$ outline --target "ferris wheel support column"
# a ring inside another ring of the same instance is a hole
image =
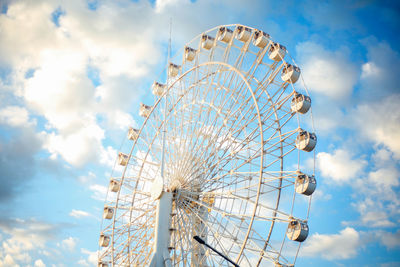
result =
[[[163,191],[158,201],[157,205],[156,216],[155,235],[152,259],[149,266],[152,267],[167,267],[172,266],[168,248],[170,240],[170,220],[172,208],[172,193],[170,192]]]

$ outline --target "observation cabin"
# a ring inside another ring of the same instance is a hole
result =
[[[99,241],[99,245],[102,247],[107,247],[109,245],[110,241],[110,237],[106,235],[102,234],[101,233]]]
[[[122,166],[126,166],[128,162],[129,158],[129,155],[125,154],[121,152],[119,152],[118,157],[118,164]]]
[[[207,50],[211,49],[213,47],[215,38],[214,38],[208,35],[204,34],[203,34],[201,38],[201,44],[202,48],[206,49]]]
[[[306,222],[298,220],[291,220],[293,221],[289,222],[287,232],[287,237],[291,240],[299,242],[303,242],[307,237],[309,232],[309,228]]]
[[[291,104],[291,108],[292,112],[297,112],[303,114],[307,113],[311,106],[311,98],[308,96],[295,92],[294,96],[292,99]]]
[[[149,116],[151,112],[152,106],[149,106],[142,103],[140,103],[139,114],[140,116],[145,118],[149,117]]]
[[[299,149],[308,152],[312,151],[315,147],[317,142],[317,138],[315,134],[316,133],[311,133],[301,129],[300,130],[295,142],[296,144],[297,149]]]
[[[110,191],[114,192],[118,192],[120,189],[120,183],[119,181],[115,179],[111,179],[110,182],[109,187]]]
[[[109,266],[108,263],[102,262],[98,262],[98,267],[108,267]]]
[[[152,85],[152,91],[153,95],[158,96],[162,96],[164,93],[166,89],[166,85],[161,83],[155,82]]]
[[[114,209],[111,207],[105,206],[103,212],[103,218],[106,219],[112,219],[112,218],[114,214]]]
[[[276,43],[272,43],[269,49],[268,54],[269,58],[277,62],[281,61],[285,56],[286,54],[286,47],[280,44]]]
[[[186,46],[184,50],[185,56],[185,60],[188,61],[193,61],[195,58],[197,50],[193,48]]]
[[[239,41],[246,42],[250,39],[252,31],[251,29],[243,26],[238,26],[237,28],[236,37]]]
[[[181,66],[171,63],[169,63],[168,72],[168,76],[171,77],[175,77],[179,74],[181,67]]]
[[[294,267],[294,264],[284,264],[277,262],[275,262],[274,265],[274,267]]]
[[[220,27],[219,29],[218,36],[218,40],[223,42],[228,43],[232,40],[233,35],[233,31],[230,29],[226,27]]]
[[[258,47],[260,48],[264,48],[269,43],[270,39],[270,35],[262,31],[258,30],[256,30],[254,34],[253,44]]]
[[[296,66],[290,64],[286,64],[283,68],[281,77],[283,81],[291,83],[296,83],[300,76],[300,68]]]
[[[295,189],[297,193],[309,196],[315,191],[316,187],[316,180],[314,176],[315,175],[309,175],[299,172],[296,178],[295,183]]]
[[[134,141],[138,139],[139,135],[139,129],[137,129],[130,127],[128,133],[128,139]]]

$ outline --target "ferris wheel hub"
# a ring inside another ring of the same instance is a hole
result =
[[[162,194],[164,185],[162,179],[160,177],[156,177],[153,182],[151,189],[151,196],[153,200],[155,200],[160,199],[160,198]]]

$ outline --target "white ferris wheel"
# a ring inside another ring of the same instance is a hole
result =
[[[195,236],[240,266],[294,266],[301,244],[308,236],[308,221],[311,196],[315,189],[314,167],[315,153],[308,153],[314,149],[316,142],[310,109],[311,100],[300,77],[300,70],[290,57],[285,47],[273,41],[266,32],[242,25],[225,25],[208,30],[187,43],[179,57],[172,58],[167,68],[165,82],[155,81],[151,88],[155,101],[153,105],[140,104],[139,114],[144,118],[141,128],[130,128],[126,140],[121,147],[112,175],[105,203],[99,243],[99,266],[233,266],[229,262],[205,245],[195,241]]]

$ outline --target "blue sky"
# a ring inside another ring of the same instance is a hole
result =
[[[255,1],[223,0],[91,1],[66,0],[8,1],[1,0],[0,7],[0,266],[95,266],[97,259],[96,251],[106,187],[118,149],[130,125],[140,125],[141,121],[137,114],[139,102],[151,102],[150,85],[160,74],[166,61],[169,18],[173,21],[172,54],[201,32],[219,25],[238,23],[262,29],[285,46],[302,70],[303,77],[313,100],[313,115],[318,138],[316,157],[318,187],[313,200],[310,221],[311,232],[301,251],[296,266],[400,266],[400,107],[400,46],[400,5],[393,1]]]

